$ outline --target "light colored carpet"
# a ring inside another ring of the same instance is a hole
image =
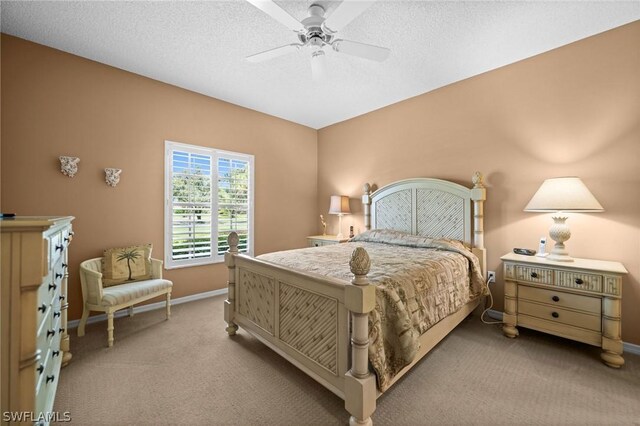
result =
[[[223,296],[174,306],[171,320],[165,322],[163,309],[115,320],[115,346],[106,349],[106,322],[89,325],[84,338],[71,337],[73,360],[62,372],[55,407],[58,412],[70,411],[73,424],[138,425],[142,424],[281,425],[345,425],[349,419],[343,401],[241,330],[235,338],[229,338],[224,330],[222,306]],[[600,363],[598,348],[523,329],[519,338],[512,340],[503,337],[498,326],[482,325],[476,317],[469,317],[406,376],[379,399],[373,422],[378,425],[467,424],[640,424],[640,356],[626,354],[626,366],[619,370],[609,368]]]

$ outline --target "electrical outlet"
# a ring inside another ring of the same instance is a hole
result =
[[[488,271],[487,276],[487,283],[495,283],[495,271]]]

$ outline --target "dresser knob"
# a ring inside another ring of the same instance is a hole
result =
[[[576,278],[574,282],[576,283],[574,284],[581,285],[585,282],[582,279],[578,278]]]
[[[552,312],[552,314],[551,314],[553,318],[558,318],[559,316],[560,315],[556,312]]]
[[[55,279],[62,278],[63,275],[60,273],[56,273],[55,275]]]
[[[49,290],[56,290],[57,286],[56,284],[49,284],[48,287]]]
[[[560,299],[559,297],[554,295],[552,298],[552,299],[554,302],[558,302]]]
[[[53,315],[54,318],[59,317],[60,317],[61,313],[62,312],[57,311],[59,312],[54,312]]]
[[[535,272],[531,272],[530,276],[532,277],[530,278],[538,278],[538,274]]]
[[[60,295],[59,298],[60,301],[65,300],[65,295]]]
[[[49,338],[50,336],[54,336],[55,334],[55,330],[47,330],[46,337]]]
[[[63,250],[63,246],[61,245],[56,245],[55,248],[56,251],[58,251],[62,252]]]
[[[64,333],[65,332],[65,328],[59,328],[59,333]]]
[[[69,243],[71,239],[70,237],[65,237],[64,240],[65,242]]]
[[[58,354],[61,353],[57,350],[56,350],[52,352],[52,357],[56,357],[60,355]]]
[[[43,363],[42,365],[41,363],[37,369],[38,373],[41,374],[43,373],[44,369]]]
[[[51,375],[46,377],[46,383],[53,382],[55,380],[55,376],[53,375]]]
[[[64,263],[62,263],[62,267],[64,268],[68,268],[68,264]]]
[[[43,313],[46,311],[46,306],[44,303],[39,307],[37,309]]]

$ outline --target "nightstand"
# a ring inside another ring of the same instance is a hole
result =
[[[334,235],[318,235],[312,236],[307,237],[309,247],[315,247],[327,245],[334,244],[342,243],[348,241],[348,238],[339,239]]]
[[[588,259],[576,259],[572,262],[551,261],[541,257],[518,255],[510,253],[500,257],[504,263],[505,294],[504,321],[503,332],[507,337],[514,338],[518,335],[517,325],[597,346],[602,348],[601,358],[606,365],[617,369],[624,364],[623,353],[623,343],[621,339],[621,313],[622,277],[628,272],[621,263]]]

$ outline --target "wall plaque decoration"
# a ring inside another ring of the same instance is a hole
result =
[[[61,165],[61,172],[67,176],[73,178],[78,170],[78,165],[77,165],[80,161],[80,159],[76,157],[64,156],[60,156],[59,158]]]
[[[105,180],[108,186],[115,187],[119,183],[120,177],[120,175],[122,171],[121,169],[113,168],[105,168]]]

